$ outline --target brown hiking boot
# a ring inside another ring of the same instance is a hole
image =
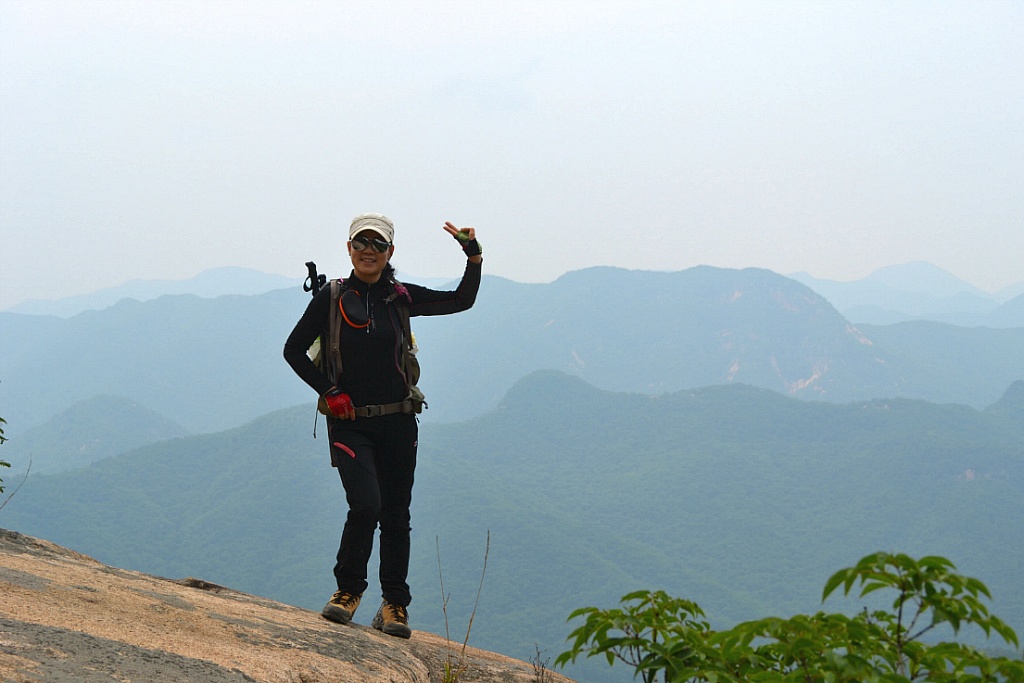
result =
[[[329,620],[342,624],[348,624],[351,620],[360,603],[361,595],[354,595],[349,592],[339,590],[334,593],[330,601],[327,603],[322,611],[322,616]]]
[[[408,625],[408,612],[406,607],[390,603],[385,600],[372,620],[372,627],[386,634],[406,639],[410,638],[412,631]]]

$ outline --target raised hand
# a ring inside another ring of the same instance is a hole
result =
[[[450,222],[446,222],[443,229],[459,242],[467,257],[478,259],[474,262],[479,262],[479,258],[482,254],[482,248],[476,238],[476,231],[473,227],[459,228]]]

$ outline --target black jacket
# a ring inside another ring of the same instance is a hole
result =
[[[336,386],[350,396],[355,406],[386,404],[404,400],[409,392],[402,366],[402,329],[395,301],[385,302],[392,293],[392,285],[383,277],[375,284],[369,285],[355,277],[354,272],[345,282],[346,288],[356,290],[366,304],[370,319],[369,327],[357,330],[342,321],[341,330],[342,371]],[[327,344],[331,296],[330,288],[327,284],[311,301],[290,334],[284,346],[284,357],[296,373],[320,396],[335,386],[327,376],[316,367],[306,353],[318,336]],[[405,285],[411,300],[408,304],[410,317],[456,313],[473,307],[480,283],[482,266],[467,260],[466,269],[456,291],[435,290],[412,284]]]

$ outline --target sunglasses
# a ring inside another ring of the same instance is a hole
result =
[[[353,251],[362,252],[369,246],[376,253],[385,253],[392,244],[381,239],[371,238],[356,237],[351,239],[350,244]]]

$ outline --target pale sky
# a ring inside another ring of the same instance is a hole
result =
[[[461,272],[461,252],[441,228],[445,220],[476,227],[485,250],[485,272],[524,282],[547,282],[570,270],[597,265],[676,271],[700,264],[734,268],[753,266],[835,280],[858,279],[883,266],[924,259],[990,292],[1024,280],[1024,2],[565,2],[347,2],[0,0],[0,310],[29,298],[64,298],[137,279],[185,279],[211,267],[239,266],[302,278],[310,258],[333,276],[348,273],[343,250],[351,217],[366,210],[386,213],[397,224],[395,264],[404,274],[453,278]]]

